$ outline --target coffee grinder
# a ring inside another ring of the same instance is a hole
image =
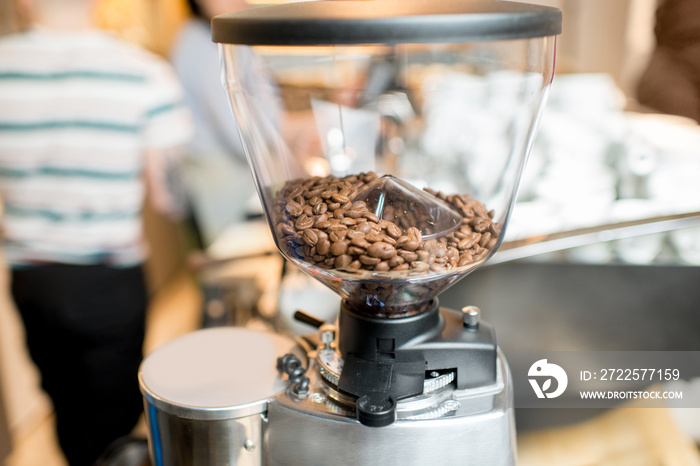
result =
[[[166,345],[146,358],[141,373],[154,464],[336,465],[413,464],[507,465],[516,463],[512,386],[508,366],[497,345],[493,328],[482,320],[475,305],[456,310],[440,308],[437,295],[490,259],[501,243],[554,69],[555,37],[561,30],[561,12],[553,8],[496,0],[377,0],[302,2],[255,8],[213,18],[213,40],[221,45],[222,76],[270,229],[281,253],[298,268],[338,293],[343,299],[337,322],[323,322],[301,311],[296,316],[318,330],[297,339],[238,328],[203,330]],[[196,354],[204,352],[204,366]]]

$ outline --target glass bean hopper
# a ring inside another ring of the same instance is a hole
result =
[[[561,23],[559,10],[503,1],[408,1],[324,1],[282,5],[216,17],[213,22],[213,40],[221,44],[224,86],[228,91],[265,213],[278,248],[287,259],[340,294],[348,305],[360,313],[390,318],[420,313],[439,293],[487,261],[498,249],[510,216],[524,164],[533,141],[539,113],[553,75],[555,38]]]

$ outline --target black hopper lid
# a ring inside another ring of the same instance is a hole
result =
[[[556,35],[561,32],[562,14],[557,8],[498,0],[323,0],[259,7],[215,17],[212,21],[212,37],[214,42],[247,45],[285,45],[289,46],[316,45],[419,43],[447,43],[532,38]]]

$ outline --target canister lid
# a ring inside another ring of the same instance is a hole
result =
[[[562,13],[557,8],[498,0],[351,0],[347,1],[320,1],[291,3],[254,8],[215,17],[212,22],[212,37],[214,42],[249,45],[322,45],[467,42],[552,36],[561,33]]]
[[[139,381],[142,393],[149,403],[159,409],[179,417],[190,419],[229,419],[247,416],[265,411],[269,398],[283,391],[286,385],[276,368],[277,358],[294,350],[297,346],[292,339],[276,334],[237,327],[224,327],[196,331],[178,338],[161,346],[146,357],[139,370]]]

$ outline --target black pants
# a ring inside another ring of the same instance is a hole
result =
[[[91,465],[109,444],[119,437],[129,434],[137,422],[143,407],[136,374],[142,358],[147,298],[142,268],[115,268],[101,265],[79,266],[56,264],[12,271],[12,294],[24,322],[29,353],[41,372],[42,386],[51,398],[55,410],[59,443],[71,466]]]

